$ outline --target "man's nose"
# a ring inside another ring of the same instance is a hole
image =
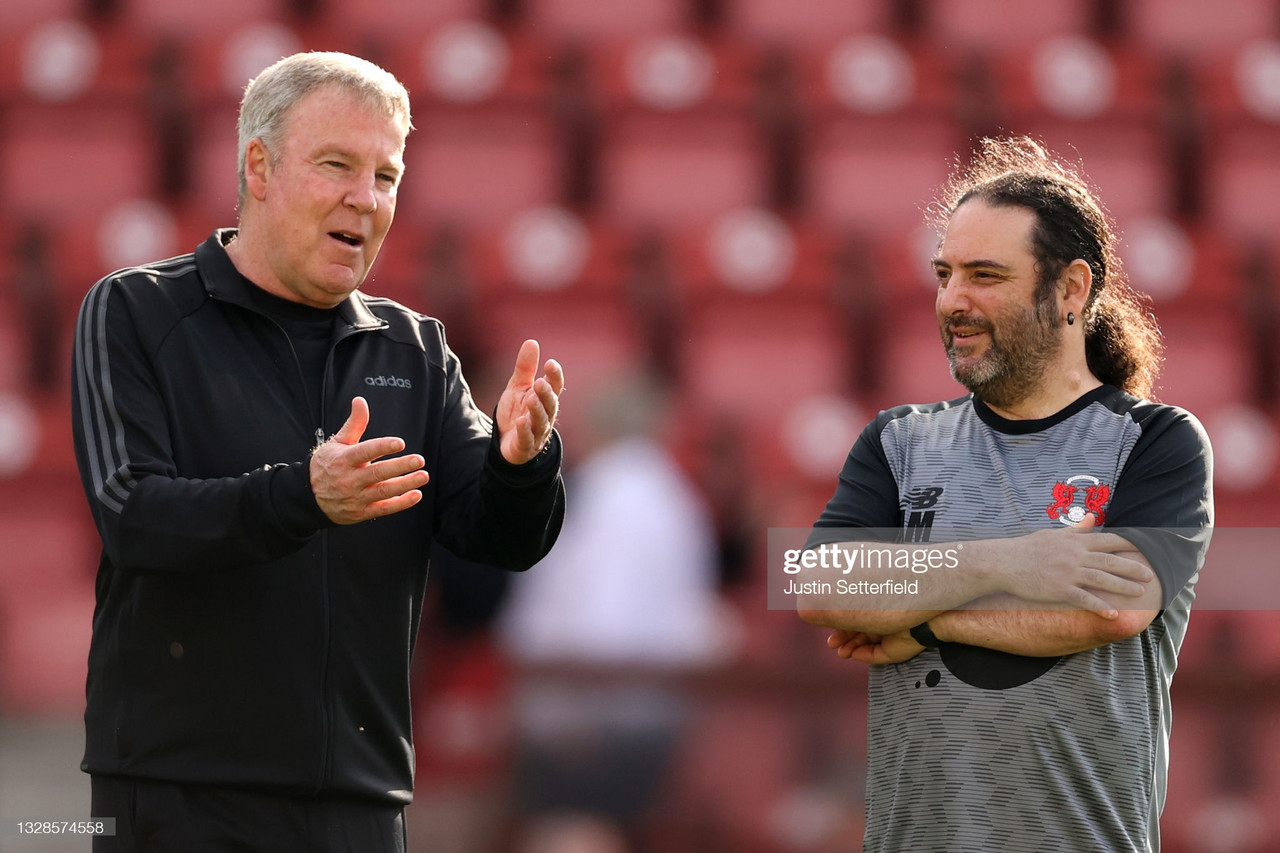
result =
[[[356,181],[348,190],[345,200],[345,204],[361,215],[371,214],[377,210],[378,203],[372,179],[367,181],[362,178]]]
[[[949,316],[967,313],[970,306],[967,290],[957,278],[953,276],[939,288],[936,303],[938,313],[942,316]]]

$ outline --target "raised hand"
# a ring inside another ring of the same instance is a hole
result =
[[[513,373],[499,401],[497,409],[497,426],[500,438],[500,447],[503,457],[512,464],[522,464],[532,459],[543,449],[550,438],[558,410],[558,397],[564,387],[564,373],[558,362],[550,358],[543,366],[544,376],[536,377],[540,354],[539,343],[535,340],[526,340],[519,351]]]
[[[352,400],[351,414],[338,432],[314,451],[310,464],[310,481],[318,505],[331,520],[339,524],[351,524],[401,511],[417,504],[423,496],[419,489],[428,482],[429,476],[423,468],[425,461],[418,453],[379,461],[382,457],[403,451],[406,443],[399,437],[385,437],[360,441],[369,421],[369,408],[365,398],[357,397]]]

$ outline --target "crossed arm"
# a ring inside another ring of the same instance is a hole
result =
[[[1074,653],[1127,638],[1144,630],[1161,609],[1162,586],[1144,555],[1122,536],[1096,531],[1090,515],[1078,527],[1043,531],[1016,538],[967,543],[960,565],[946,575],[948,587],[931,596],[932,610],[854,610],[800,609],[800,616],[809,622],[836,629],[827,642],[842,657],[880,664],[906,661],[925,649],[909,634],[912,627],[926,621],[937,640],[974,645],[1026,656],[1054,656]]]

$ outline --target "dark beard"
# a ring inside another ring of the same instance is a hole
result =
[[[942,328],[942,338],[950,363],[952,376],[988,405],[1004,409],[1012,408],[1032,395],[1041,383],[1047,369],[1060,350],[1062,342],[1061,315],[1051,297],[1005,320],[998,337],[989,321],[958,320],[957,325],[981,328],[990,335],[989,347],[978,363],[958,369],[954,346],[954,339],[948,324]]]

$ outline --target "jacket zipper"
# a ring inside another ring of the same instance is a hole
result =
[[[336,734],[332,722],[336,715],[332,709],[333,699],[329,685],[330,661],[333,644],[330,586],[330,571],[328,547],[328,530],[321,530],[321,575],[324,609],[324,652],[322,660],[321,703],[325,747],[322,757],[321,769],[316,794],[321,793],[329,782],[332,770],[335,738]],[[344,323],[342,331],[332,342],[328,351],[320,394],[320,422],[316,431],[318,445],[325,440],[324,429],[334,355],[337,346],[344,340],[361,331],[371,330]]]
[[[333,711],[329,687],[330,660],[332,648],[332,622],[329,580],[328,530],[323,528],[320,532],[323,626],[323,654],[321,664],[321,691],[320,700],[322,737],[324,745],[315,793],[320,794],[329,780],[334,749]],[[316,428],[316,447],[325,440],[324,429],[325,413],[334,353],[339,342],[357,333],[385,328],[386,324],[364,327],[354,326],[339,316],[336,320],[344,325],[342,331],[332,342],[328,351],[320,394],[320,423]],[[295,348],[285,329],[272,318],[254,309],[239,303],[234,303],[262,317],[275,326],[284,338],[291,353],[304,395],[307,394],[305,377]]]
[[[320,670],[321,683],[319,700],[321,732],[324,745],[322,752],[315,793],[319,794],[324,788],[329,774],[333,749],[332,713],[328,687],[332,632],[328,575],[328,531],[322,528],[319,532],[320,540],[320,564],[323,624],[323,652]],[[323,425],[327,384],[335,341],[330,347],[320,390],[320,424],[315,427],[316,448],[325,440]],[[278,329],[289,347],[308,409],[310,396],[297,352],[286,330],[270,316],[262,315]]]

